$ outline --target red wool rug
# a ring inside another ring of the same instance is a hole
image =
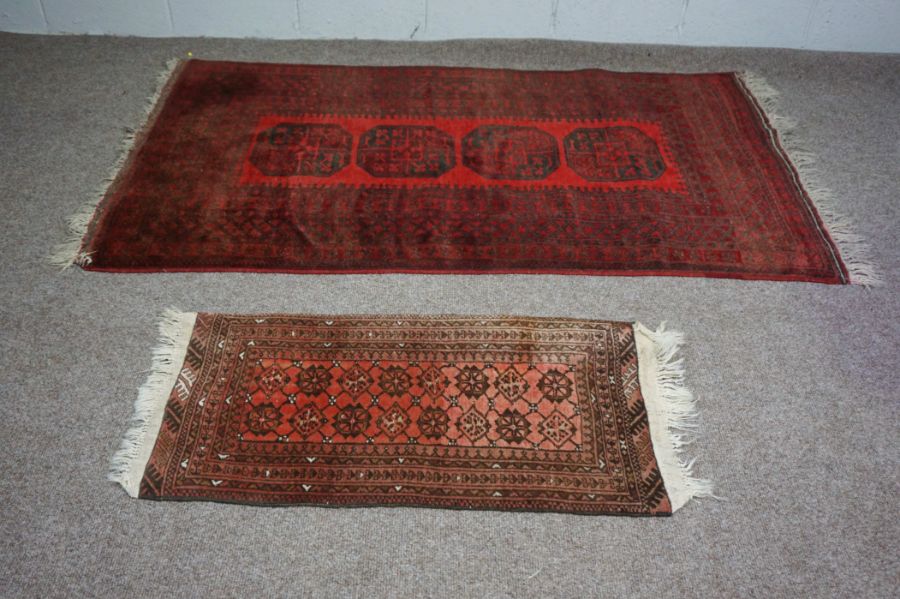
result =
[[[775,92],[756,78],[729,73],[686,75],[598,71],[549,72],[431,67],[375,68],[192,61],[177,64],[162,86],[146,123],[99,198],[72,219],[72,239],[54,255],[55,263],[105,271],[270,271],[300,273],[398,272],[668,275],[869,284],[877,279],[848,223],[829,210],[827,192],[812,184],[808,152],[787,153],[797,145],[771,113]]]
[[[524,317],[224,315],[168,311],[160,325],[162,337],[149,378],[139,393],[131,428],[113,461],[110,479],[119,482],[131,496],[159,500],[207,500],[259,504],[372,505],[547,511],[595,514],[670,515],[693,497],[711,495],[710,482],[694,478],[676,450],[695,427],[694,401],[683,385],[682,360],[673,358],[682,339],[679,334],[629,323]]]

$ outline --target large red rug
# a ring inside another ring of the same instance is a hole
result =
[[[392,272],[671,275],[847,283],[852,276],[762,109],[741,77],[731,73],[688,75],[596,71],[548,72],[431,67],[377,68],[194,61],[179,64],[128,157],[91,218],[81,216],[84,235],[65,259],[96,271],[272,271],[302,273]]]
[[[691,477],[690,468],[677,454],[684,428],[693,429],[693,401],[682,385],[681,361],[673,359],[681,336],[661,329],[653,332],[637,324],[581,320],[514,317],[323,316],[194,314],[169,311],[161,324],[163,344],[156,349],[153,369],[137,400],[133,424],[114,460],[110,478],[121,483],[131,496],[149,499],[208,500],[262,504],[391,505],[668,516],[693,497],[710,494],[710,483]]]

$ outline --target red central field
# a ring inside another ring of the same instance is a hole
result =
[[[545,511],[596,514],[669,515],[684,503],[684,482],[656,460],[661,429],[651,435],[650,413],[660,401],[655,391],[643,392],[638,374],[640,355],[634,326],[628,323],[516,317],[330,317],[278,315],[247,315],[197,314],[174,387],[160,397],[165,406],[158,430],[150,430],[145,462],[135,459],[132,495],[148,499],[209,500],[256,504],[387,505]]]
[[[81,249],[90,254],[89,269],[115,271],[270,271],[304,273],[378,272],[652,274],[847,283],[846,268],[756,102],[734,74],[674,75],[598,71],[549,72],[425,67],[370,68],[188,61],[177,68],[135,149],[101,204]]]

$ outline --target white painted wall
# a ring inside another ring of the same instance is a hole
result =
[[[849,51],[900,52],[900,0],[0,0],[0,30],[13,32],[131,35],[156,37],[187,36],[286,38],[349,38],[433,40],[455,38],[542,38],[632,43],[777,47]]]

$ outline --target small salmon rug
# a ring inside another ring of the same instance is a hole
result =
[[[710,482],[694,478],[676,450],[695,427],[694,400],[683,386],[682,360],[673,358],[681,341],[680,334],[630,323],[525,317],[238,315],[168,312],[161,321],[162,343],[157,347],[152,371],[137,400],[132,425],[112,463],[111,479],[120,483],[132,497],[161,500],[207,500],[255,504],[310,504],[324,506],[406,506],[668,516],[693,497],[711,494]]]
[[[264,64],[192,60],[177,64],[164,81],[144,126],[129,142],[131,148],[111,175],[111,184],[72,219],[71,239],[54,253],[54,263],[105,271],[271,271],[295,273],[429,272],[434,273],[537,273],[694,276],[868,284],[878,281],[859,238],[831,208],[828,193],[815,179],[811,154],[800,148],[783,120],[774,113],[775,92],[757,77],[732,73],[684,74],[619,73],[599,70],[551,72],[431,67],[358,67]]]

